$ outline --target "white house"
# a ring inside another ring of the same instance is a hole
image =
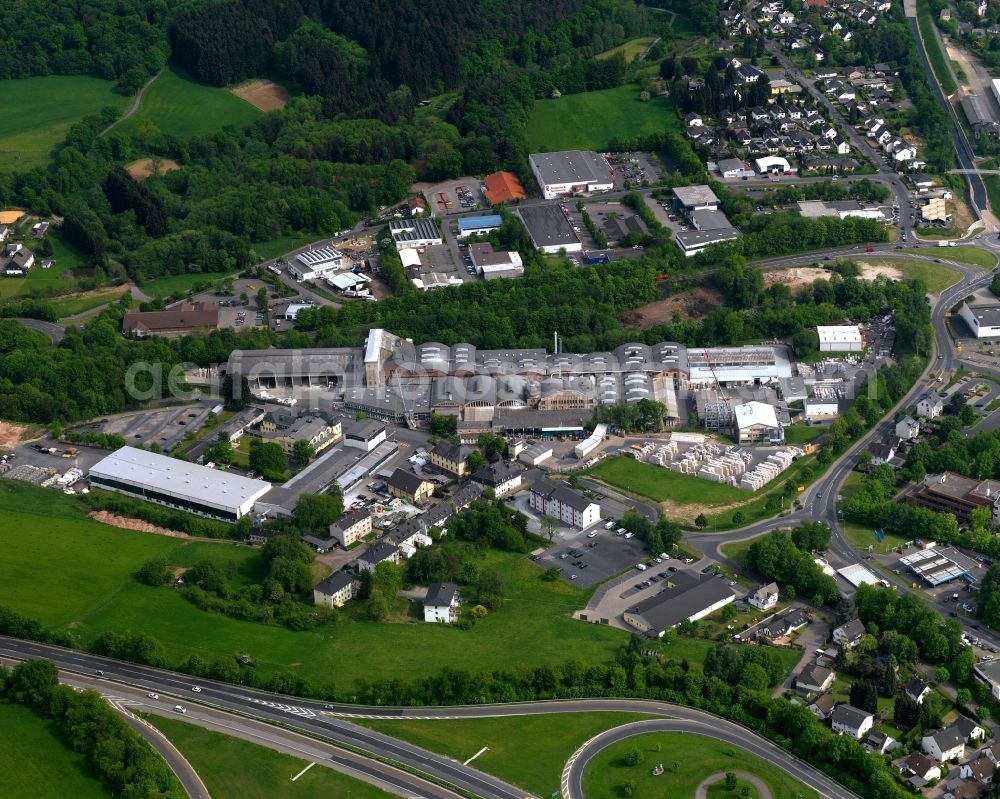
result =
[[[460,605],[460,599],[457,586],[451,583],[432,583],[429,587],[423,603],[424,622],[452,623],[458,620],[458,609]]]
[[[830,689],[836,677],[835,672],[822,666],[814,664],[804,668],[796,678],[796,689],[808,693],[823,693]]]
[[[942,398],[933,393],[927,393],[918,400],[916,407],[916,413],[920,416],[930,419],[936,418],[942,414],[944,409],[944,402]]]
[[[869,733],[874,724],[874,715],[847,704],[841,704],[836,707],[831,717],[831,725],[834,732],[840,735],[848,735],[856,740],[861,740]]]
[[[378,564],[385,562],[389,562],[397,564],[401,561],[401,554],[398,548],[394,545],[386,541],[382,541],[368,548],[366,552],[357,559],[356,566],[359,570],[373,572]]]
[[[907,697],[918,704],[922,704],[925,699],[931,692],[930,686],[924,681],[914,677],[905,687],[905,693]]]
[[[895,428],[895,435],[904,440],[916,439],[919,434],[920,424],[910,416],[906,416],[897,422]]]
[[[334,573],[316,585],[313,590],[314,605],[318,605],[331,608],[341,607],[356,595],[357,583],[351,576],[341,570]]]
[[[921,747],[926,754],[937,762],[942,762],[964,758],[966,739],[953,725],[930,735],[925,735],[921,740]]]
[[[854,648],[861,640],[865,633],[865,628],[862,622],[856,618],[834,629],[832,636],[833,640],[836,644],[850,648]]]
[[[935,762],[919,752],[912,752],[900,767],[900,772],[908,777],[910,782],[919,787],[941,778],[941,769]]]
[[[772,608],[777,604],[779,597],[779,590],[776,583],[772,582],[759,588],[747,598],[748,603],[752,606],[760,610],[768,610]]]
[[[529,498],[529,506],[537,512],[551,516],[567,525],[582,529],[594,524],[600,519],[600,505],[561,482],[555,482],[542,477],[531,488]]]

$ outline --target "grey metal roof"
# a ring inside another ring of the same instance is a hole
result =
[[[629,613],[640,617],[652,628],[660,631],[670,628],[710,606],[733,595],[725,581],[717,579],[714,575],[697,576],[685,571],[676,571],[669,579],[669,586],[660,593],[643,601],[628,609]]]
[[[548,205],[524,206],[517,208],[517,213],[521,218],[535,246],[539,248],[548,247],[567,246],[580,243],[565,215],[558,205]]]
[[[592,151],[575,150],[555,152],[529,154],[529,161],[535,173],[545,185],[609,182],[614,178],[610,173],[610,166],[604,156]]]

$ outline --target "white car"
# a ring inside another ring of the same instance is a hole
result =
[[[159,699],[159,695],[156,693],[152,692],[148,694],[148,698],[156,700]]]
[[[597,533],[596,531],[590,531],[592,532],[588,533],[587,537],[591,539],[596,537]]]
[[[617,534],[622,535],[626,533],[627,532],[625,528],[621,527],[620,527],[616,530]]]
[[[191,689],[194,692],[199,693],[203,690],[198,686],[193,686]]]
[[[186,714],[187,711],[186,708],[180,705],[176,705],[174,708],[175,711],[182,714]]]
[[[615,525],[615,523],[613,520],[609,521],[604,525],[605,529],[609,530],[614,529]]]

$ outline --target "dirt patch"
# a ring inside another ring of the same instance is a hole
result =
[[[0,449],[13,449],[20,441],[27,428],[22,426],[19,426],[4,422],[0,422]]]
[[[873,280],[878,277],[884,277],[896,280],[902,279],[902,272],[897,268],[884,263],[870,263],[863,261],[856,261],[861,270],[861,277],[868,280]]]
[[[284,108],[289,99],[289,93],[285,88],[269,80],[263,79],[253,80],[231,89],[232,93],[248,102],[263,112],[267,112]]]
[[[0,224],[12,224],[17,222],[20,218],[24,216],[26,212],[18,210],[6,210],[4,211],[0,211]]]
[[[152,176],[155,169],[157,174],[162,175],[170,171],[181,169],[181,165],[177,162],[171,159],[163,159],[143,158],[135,161],[127,165],[126,169],[134,180],[141,181]]]
[[[123,529],[152,533],[186,539],[191,538],[187,533],[162,528],[141,520],[124,517],[105,511],[95,511],[88,514],[89,517],[99,522]]]
[[[653,302],[629,312],[621,317],[622,323],[629,327],[647,328],[656,325],[672,323],[675,313],[684,318],[696,319],[705,317],[708,313],[724,304],[721,293],[713,289],[699,287],[658,301]]]
[[[821,269],[805,267],[794,267],[794,268],[766,271],[761,274],[765,286],[779,283],[787,285],[793,293],[799,288],[810,285],[820,278],[829,278],[829,273]]]

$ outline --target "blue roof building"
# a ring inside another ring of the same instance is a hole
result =
[[[501,227],[503,221],[501,215],[484,215],[480,216],[467,217],[458,219],[459,235],[463,237],[479,233],[487,232]]]

